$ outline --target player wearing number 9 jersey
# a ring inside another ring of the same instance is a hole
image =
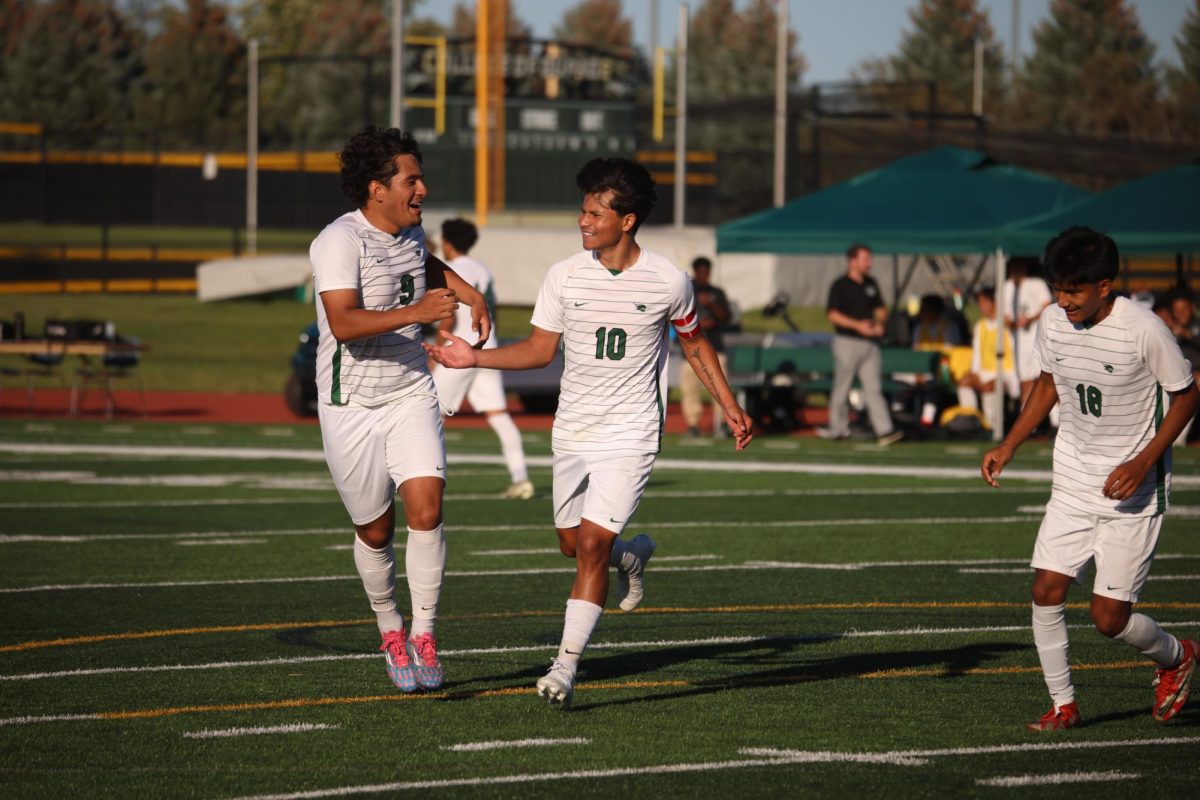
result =
[[[1001,445],[985,454],[980,471],[991,486],[1019,446],[1058,403],[1062,412],[1054,450],[1052,494],[1034,546],[1033,635],[1053,708],[1027,727],[1038,732],[1075,727],[1081,720],[1069,666],[1065,602],[1070,583],[1080,581],[1094,561],[1095,575],[1089,611],[1098,631],[1131,646],[1159,665],[1152,716],[1162,722],[1174,717],[1186,701],[1198,654],[1197,642],[1173,637],[1145,614],[1131,612],[1149,572],[1167,504],[1171,445],[1200,406],[1191,368],[1164,323],[1150,311],[1114,294],[1112,283],[1118,273],[1119,255],[1114,240],[1088,228],[1070,228],[1048,242],[1044,262],[1056,302],[1042,313],[1036,348],[1042,371],[1012,430]]]
[[[656,201],[653,180],[643,166],[627,159],[615,158],[589,161],[576,176],[583,198],[579,222],[584,251],[549,268],[534,310],[532,334],[522,342],[492,350],[474,351],[454,336],[446,346],[425,348],[438,363],[454,368],[532,369],[546,365],[562,344],[564,368],[553,434],[553,501],[555,525],[562,554],[575,559],[577,574],[567,605],[560,650],[548,674],[537,681],[539,695],[554,704],[570,704],[577,667],[607,599],[610,565],[618,568],[618,605],[627,612],[637,607],[643,597],[643,569],[656,544],[643,534],[628,542],[619,537],[638,507],[657,454],[665,416],[665,372],[668,325],[673,325],[688,363],[722,408],[739,451],[751,441],[751,421],[735,400],[714,352],[698,326],[689,278],[668,260],[639,246],[634,236]]]
[[[460,302],[471,308],[472,323],[484,340],[491,331],[485,298],[427,250],[421,223],[426,189],[419,148],[411,135],[395,129],[368,128],[350,139],[340,154],[342,191],[356,208],[321,231],[310,247],[319,330],[318,361],[319,416],[324,451],[331,475],[355,528],[354,560],[377,622],[389,677],[401,691],[441,687],[445,675],[437,653],[434,629],[446,559],[442,509],[446,465],[441,418],[435,389],[421,347],[421,325],[451,318]],[[406,630],[395,596],[394,526],[396,490],[402,496],[408,532],[405,570],[412,606],[412,630]]]

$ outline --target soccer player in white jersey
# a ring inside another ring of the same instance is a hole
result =
[[[656,544],[644,534],[627,543],[619,537],[638,507],[659,449],[665,411],[667,324],[673,325],[689,364],[721,407],[738,451],[751,442],[751,419],[738,405],[721,370],[715,352],[699,328],[690,279],[668,260],[638,245],[634,236],[656,202],[653,179],[642,165],[623,158],[590,160],[575,179],[584,199],[578,221],[584,250],[550,267],[535,305],[530,336],[521,342],[493,350],[476,351],[453,335],[445,346],[426,348],[438,363],[456,368],[530,369],[547,365],[563,342],[564,371],[552,439],[554,520],[562,553],[576,560],[577,573],[568,599],[560,650],[548,674],[537,681],[538,694],[553,704],[569,706],[581,656],[602,613],[608,594],[610,565],[618,567],[618,606],[627,611],[635,609],[644,595],[642,571]]]
[[[354,559],[380,631],[388,675],[401,691],[441,687],[445,674],[437,654],[434,630],[446,556],[442,519],[445,455],[440,408],[422,347],[421,326],[450,318],[461,301],[471,308],[472,324],[484,340],[491,334],[485,298],[427,251],[421,220],[426,191],[418,145],[410,134],[394,129],[369,128],[351,138],[340,154],[342,191],[357,209],[338,218],[319,234],[310,247],[319,331],[317,383],[319,394],[318,411],[325,455],[335,484],[355,528]],[[393,545],[397,486],[403,502],[408,531],[405,569],[412,606],[412,629],[407,632],[396,602]]]
[[[535,493],[534,486],[529,480],[524,452],[519,431],[508,412],[501,372],[478,369],[455,370],[435,367],[432,372],[443,412],[450,416],[457,413],[466,398],[475,411],[483,414],[488,424],[497,435],[512,482],[503,495],[509,499],[531,499]],[[478,230],[474,224],[465,219],[453,218],[442,223],[442,250],[447,266],[486,297],[493,319],[495,315],[494,279],[489,267],[467,255],[478,239]],[[471,308],[461,305],[454,316],[437,325],[439,337],[457,331],[459,336],[472,345],[476,345],[476,335],[470,330]],[[498,346],[494,329],[483,345],[482,349],[493,349]]]
[[[1056,302],[1042,313],[1036,346],[1041,372],[1017,421],[1001,445],[983,455],[981,475],[992,486],[1021,443],[1036,429],[1057,402],[1061,408],[1061,422],[1054,448],[1052,493],[1035,543],[1032,621],[1034,640],[1053,706],[1042,718],[1026,726],[1033,731],[1059,730],[1080,725],[1082,718],[1071,679],[1065,606],[1069,585],[1081,580],[1094,560],[1095,574],[1090,607],[1093,623],[1102,634],[1131,646],[1158,665],[1152,716],[1161,722],[1173,718],[1185,704],[1198,655],[1197,641],[1176,639],[1145,614],[1132,612],[1150,568],[1167,503],[1172,443],[1200,406],[1200,398],[1191,369],[1164,323],[1151,311],[1112,292],[1120,260],[1114,240],[1088,228],[1069,228],[1047,243],[1044,262]]]

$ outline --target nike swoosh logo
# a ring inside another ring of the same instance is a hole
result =
[[[435,610],[438,606],[433,606],[425,607],[427,606],[423,606],[421,607],[423,611]]]
[[[566,648],[565,653],[571,655],[582,655],[582,651],[577,652],[567,649]]]
[[[585,303],[575,302],[574,305],[576,307],[580,307],[586,305],[586,301]]]
[[[616,523],[621,525],[623,521],[617,520],[613,518],[610,517],[610,522]]]
[[[1108,591],[1109,590],[1116,590],[1122,588],[1118,586],[1111,586],[1111,585],[1106,587]]]

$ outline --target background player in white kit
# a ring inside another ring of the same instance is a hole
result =
[[[610,565],[618,567],[620,608],[633,611],[644,596],[642,571],[656,544],[647,536],[638,536],[628,544],[619,537],[638,506],[658,452],[665,415],[666,324],[673,324],[689,364],[721,407],[738,451],[751,441],[751,420],[735,401],[713,349],[699,329],[690,279],[672,263],[636,244],[635,235],[656,200],[652,178],[642,165],[623,158],[593,159],[580,170],[576,179],[583,196],[579,225],[585,250],[549,268],[533,312],[533,331],[525,341],[493,350],[475,351],[453,335],[446,346],[426,348],[438,363],[457,368],[529,369],[547,365],[563,341],[564,370],[552,441],[554,455],[553,502],[556,527],[562,553],[576,560],[577,572],[568,602],[559,652],[548,674],[537,681],[538,694],[552,703],[570,705],[578,663],[602,612],[608,594]]]
[[[320,233],[310,246],[319,330],[317,373],[320,425],[326,459],[337,489],[355,527],[354,560],[377,621],[389,677],[403,691],[439,687],[445,678],[433,637],[446,557],[442,520],[445,452],[439,403],[422,348],[421,325],[450,318],[461,300],[471,308],[472,324],[485,340],[491,329],[485,298],[427,251],[421,222],[422,204],[427,194],[418,146],[411,135],[395,129],[368,128],[350,139],[340,154],[342,190],[357,209],[338,218]],[[397,486],[404,505],[407,526],[406,573],[412,605],[412,632],[407,632],[396,604],[393,545]]]
[[[1095,627],[1104,635],[1130,645],[1158,664],[1153,717],[1161,722],[1173,718],[1185,704],[1198,655],[1197,642],[1169,635],[1151,618],[1131,610],[1149,573],[1169,493],[1171,445],[1200,405],[1200,397],[1190,367],[1168,329],[1153,312],[1112,292],[1120,260],[1114,240],[1089,228],[1069,228],[1048,243],[1044,261],[1057,303],[1041,315],[1036,349],[1042,372],[1012,430],[1000,446],[984,454],[981,475],[992,487],[1017,448],[1046,417],[1056,402],[1061,406],[1061,424],[1054,448],[1053,489],[1035,545],[1032,622],[1034,639],[1053,706],[1043,717],[1027,726],[1031,731],[1070,729],[1082,721],[1070,674],[1065,604],[1070,583],[1081,580],[1092,560],[1096,570],[1090,608]]]
[[[501,373],[493,370],[473,369],[457,370],[435,367],[432,372],[443,412],[448,415],[456,414],[466,398],[474,410],[482,414],[499,439],[512,483],[503,495],[510,499],[531,499],[536,491],[528,478],[527,467],[519,430],[508,413]],[[478,239],[478,230],[474,224],[465,219],[455,218],[444,221],[441,228],[443,256],[451,269],[485,297],[493,320],[495,316],[494,278],[488,266],[467,255]],[[437,325],[439,337],[454,332],[474,347],[477,337],[471,329],[471,308],[461,305],[453,316]],[[494,329],[481,347],[492,350],[498,346]]]

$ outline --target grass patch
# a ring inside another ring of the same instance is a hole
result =
[[[345,792],[395,796],[417,780],[431,796],[552,798],[651,795],[786,797],[884,793],[891,798],[993,795],[980,781],[1013,776],[1120,772],[1128,777],[1101,787],[1104,796],[1186,797],[1195,792],[1191,772],[1178,767],[1200,742],[1200,705],[1190,706],[1168,727],[1149,718],[1151,667],[1138,654],[1091,631],[1083,589],[1070,594],[1071,654],[1087,726],[1060,737],[1032,737],[1020,728],[1048,704],[1028,630],[1028,557],[1049,487],[1045,479],[1006,479],[1000,492],[986,488],[975,473],[984,445],[899,444],[885,450],[808,440],[786,453],[755,447],[742,455],[669,437],[629,536],[651,532],[659,542],[643,610],[606,613],[583,664],[575,709],[565,714],[538,703],[531,688],[554,654],[574,567],[558,553],[551,525],[547,435],[526,436],[537,497],[526,503],[498,499],[508,481],[490,431],[453,430],[445,514],[450,554],[437,637],[449,675],[444,693],[403,696],[386,681],[368,608],[346,547],[352,535],[310,426],[297,426],[285,446],[257,426],[214,427],[206,439],[180,425],[123,426],[118,442],[143,449],[135,457],[94,445],[118,441],[101,422],[0,423],[0,598],[0,777],[11,796],[233,797]],[[1200,612],[1192,581],[1168,579],[1200,570],[1194,511],[1200,504],[1200,450],[1176,452],[1176,516],[1167,518],[1142,608],[1177,634],[1195,635]],[[1012,466],[1046,472],[1049,448],[1032,442]],[[542,744],[460,752],[453,745],[532,739]],[[33,442],[74,446],[75,451],[41,455],[5,445]],[[225,445],[262,449],[261,458],[223,457]],[[184,456],[173,445],[210,446],[210,457]],[[954,467],[955,473],[922,474],[924,466]]]

